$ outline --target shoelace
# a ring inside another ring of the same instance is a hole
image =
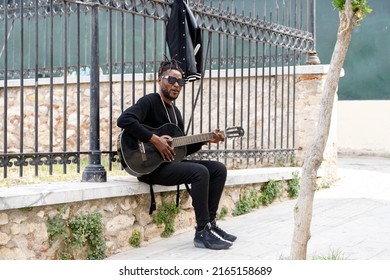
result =
[[[220,240],[224,240],[225,242],[225,239],[224,239],[217,233],[213,230],[213,225],[209,224],[208,229],[208,230],[212,236]]]
[[[220,231],[223,235],[227,235],[227,233],[215,224],[211,226],[213,227],[210,229],[215,230],[216,230]]]

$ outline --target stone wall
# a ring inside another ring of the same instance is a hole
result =
[[[102,223],[104,227],[104,240],[107,246],[106,252],[107,256],[128,250],[132,248],[129,242],[133,230],[137,229],[141,234],[141,247],[159,237],[164,228],[153,222],[153,217],[148,213],[150,204],[149,194],[128,196],[70,203],[0,211],[0,259],[41,259],[59,259],[59,242],[49,243],[48,220],[60,214],[61,218],[65,221],[78,215],[90,214],[96,212],[102,214]],[[195,219],[191,203],[191,199],[186,191],[181,191],[180,211],[175,220],[175,233],[193,229],[195,225]],[[227,218],[232,216],[237,201],[250,190],[255,189],[260,190],[261,184],[230,187],[225,189],[220,205],[220,209],[224,208],[228,210]],[[156,193],[157,210],[153,214],[157,213],[162,202],[175,204],[176,192],[168,193]],[[283,183],[284,192],[275,202],[288,199],[285,190],[287,183]]]

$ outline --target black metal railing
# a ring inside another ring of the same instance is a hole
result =
[[[10,176],[8,171],[16,167],[19,176],[23,176],[25,167],[32,166],[37,177],[41,166],[47,166],[53,175],[53,165],[62,164],[62,172],[67,173],[69,163],[77,164],[76,172],[83,171],[84,180],[105,181],[105,168],[111,169],[116,159],[116,119],[125,108],[135,102],[140,95],[158,90],[154,77],[159,62],[168,51],[165,40],[165,27],[172,1],[120,0],[31,0],[25,1],[8,0],[0,2],[0,135],[0,163],[4,178]],[[232,166],[274,165],[291,160],[294,156],[295,66],[304,63],[305,55],[315,49],[315,0],[233,1],[189,1],[189,5],[202,29],[204,72],[201,80],[187,84],[178,103],[183,113],[189,134],[208,131],[216,127],[243,126],[246,131],[245,138],[214,147],[210,146],[197,154],[196,158],[217,158]],[[88,156],[88,166],[81,170],[81,158]],[[102,166],[101,155],[110,159]]]

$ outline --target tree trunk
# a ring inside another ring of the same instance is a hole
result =
[[[358,24],[355,14],[351,9],[351,0],[346,0],[345,9],[339,13],[340,23],[337,35],[337,39],[330,64],[329,71],[325,81],[320,110],[319,120],[314,139],[309,148],[305,156],[301,177],[301,187],[296,204],[294,208],[294,216],[295,222],[291,250],[291,259],[298,260],[306,259],[307,255],[307,245],[310,238],[310,227],[312,218],[313,202],[316,186],[317,172],[323,160],[323,155],[329,133],[333,106],[335,95],[339,81],[340,75],[348,49],[353,30]]]

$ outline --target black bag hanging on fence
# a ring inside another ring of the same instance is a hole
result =
[[[192,12],[184,0],[175,0],[173,3],[171,13],[166,28],[166,38],[171,58],[174,58],[180,62],[180,66],[184,72],[184,78],[188,81],[194,81],[201,78],[203,69],[202,60],[202,44],[201,31]]]

